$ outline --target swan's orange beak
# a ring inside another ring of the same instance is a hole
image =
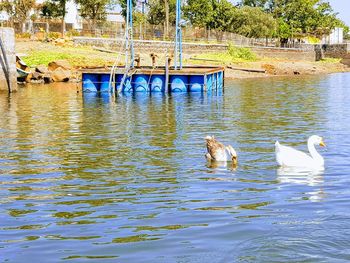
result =
[[[322,140],[319,145],[323,147],[327,146],[326,145],[323,141],[324,140]]]

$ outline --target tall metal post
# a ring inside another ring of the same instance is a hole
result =
[[[176,24],[175,49],[174,64],[174,68],[177,69],[182,69],[182,34],[180,20],[181,22],[181,0],[177,0],[176,3]]]
[[[130,61],[130,67],[133,68],[134,66],[134,52],[133,33],[133,19],[132,15],[133,11],[132,0],[127,0],[127,8],[125,36],[126,41],[125,42],[125,63],[126,67],[129,63],[129,59]],[[130,51],[130,56],[129,54]]]

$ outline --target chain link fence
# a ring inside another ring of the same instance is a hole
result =
[[[230,43],[237,46],[256,47],[281,47],[277,38],[249,38],[230,32],[223,32],[217,30],[187,26],[182,29],[182,37],[184,42],[219,44]],[[83,22],[81,29],[74,29],[73,24],[69,23],[65,23],[66,35],[71,36],[99,37],[106,38],[123,38],[125,33],[124,28],[124,23],[116,22],[106,22],[102,24],[98,24],[93,30],[91,23]],[[14,28],[17,34],[25,34],[29,37],[36,36],[47,36],[51,33],[57,33],[52,35],[61,36],[62,28],[62,21],[36,21],[22,24],[18,23],[3,23],[3,26],[9,26]],[[175,27],[171,26],[167,33],[163,25],[154,25],[147,23],[142,24],[134,24],[133,36],[135,40],[148,40],[173,41],[175,34]],[[300,48],[303,44],[303,40],[294,40],[283,44],[283,48]]]

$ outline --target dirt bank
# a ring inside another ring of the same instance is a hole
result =
[[[27,54],[22,59],[33,67],[42,64],[48,64],[49,60],[62,59],[68,60],[75,68],[90,67],[96,66],[99,67],[112,65],[117,57],[122,65],[125,57],[121,54],[101,52],[91,47],[74,46],[72,42],[67,41],[62,43],[30,41],[17,40],[16,45],[16,53]],[[236,68],[265,70],[265,73],[261,73],[237,70],[227,68],[225,74],[226,78],[249,78],[290,75],[324,74],[338,72],[350,72],[350,67],[342,63],[340,59],[328,59],[319,62],[297,61],[288,61],[268,59],[265,58],[258,61],[250,62],[231,63],[230,66]],[[189,55],[185,54],[184,57],[185,65],[193,64],[208,65],[214,65],[212,64],[223,65],[219,62],[205,61],[191,61],[190,58],[193,54]],[[140,53],[141,65],[152,65],[152,60],[150,54]],[[161,54],[157,54],[155,66],[164,66],[165,56]],[[136,49],[136,54],[138,53]]]

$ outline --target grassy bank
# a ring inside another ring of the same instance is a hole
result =
[[[262,74],[226,69],[225,77],[240,78],[245,78],[278,75],[294,75],[321,74],[333,72],[340,72],[349,71],[349,67],[341,63],[339,59],[327,58],[322,61],[317,62],[303,61],[293,61],[280,59],[266,58],[260,58],[254,52],[247,48],[241,48],[230,46],[229,50],[225,52],[194,54],[184,54],[184,65],[230,65],[242,68],[265,69],[267,74]],[[16,52],[27,54],[21,58],[31,67],[34,67],[41,64],[47,65],[49,62],[61,59],[68,60],[71,65],[77,68],[84,67],[99,67],[113,64],[118,55],[116,54],[107,53],[96,50],[91,47],[81,46],[73,47],[71,42],[69,46],[58,46],[51,43],[35,41],[16,41]],[[141,65],[152,65],[152,63],[149,52],[140,53],[141,61]],[[164,66],[165,57],[158,57],[156,61],[156,66]],[[124,62],[124,58],[122,54],[118,60],[122,65]],[[193,57],[202,60],[192,60]]]
[[[257,61],[259,60],[257,55],[252,51],[248,48],[236,47],[230,44],[227,52],[209,53],[205,53],[194,56],[194,58],[203,60],[207,60],[215,63],[220,64],[228,65],[233,63],[248,62],[252,62]],[[197,64],[202,62],[194,62],[197,63]]]
[[[76,68],[81,67],[90,67],[97,66],[112,65],[117,56],[116,54],[112,54],[104,53],[97,51],[90,47],[67,47],[53,46],[52,44],[46,43],[36,42],[34,47],[31,42],[27,42],[27,44],[31,43],[29,48],[24,46],[26,42],[25,43],[21,43],[17,49],[17,52],[24,53],[26,54],[22,59],[26,62],[28,66],[33,67],[41,64],[46,65],[51,62],[57,60],[63,59],[69,61],[70,64]]]

